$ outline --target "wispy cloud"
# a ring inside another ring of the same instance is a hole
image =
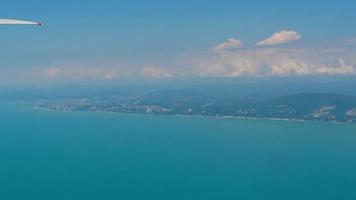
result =
[[[60,79],[67,80],[65,79],[74,80],[86,80],[90,79],[95,80],[111,80],[120,78],[121,74],[121,70],[113,68],[97,67],[51,67],[47,68],[35,69],[31,74],[31,76],[38,78],[45,79]]]
[[[145,67],[141,69],[140,72],[141,75],[147,78],[168,78],[172,76],[166,69],[153,67]]]
[[[68,66],[63,67],[53,67],[33,69],[32,68],[31,73],[25,72],[27,74],[24,76],[30,76],[33,78],[47,80],[79,80],[77,81],[86,80],[115,80],[139,77],[150,79],[155,79],[168,78],[172,76],[170,71],[162,67],[149,67],[145,66],[127,67],[113,67],[107,66],[99,67],[73,66]]]
[[[282,31],[275,33],[270,37],[264,40],[257,43],[255,44],[258,46],[269,46],[276,45],[280,44],[287,43],[301,39],[302,36],[298,33],[295,31],[282,30]]]

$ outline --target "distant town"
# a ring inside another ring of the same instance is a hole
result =
[[[197,91],[173,90],[156,92],[141,96],[119,96],[108,98],[78,98],[46,100],[37,101],[36,108],[64,112],[82,111],[99,112],[128,113],[171,115],[202,116],[217,117],[252,118],[277,119],[298,120],[339,122],[348,123],[356,123],[356,97],[352,96],[335,94],[305,93],[301,94],[280,96],[272,98],[264,98],[251,96],[242,98],[231,98],[233,99],[216,98],[204,95]]]

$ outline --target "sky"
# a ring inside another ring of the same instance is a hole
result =
[[[208,77],[225,78],[280,76],[347,76],[356,74],[356,12],[356,2],[351,0],[316,0],[282,1],[272,0],[268,1],[210,0],[182,0],[176,1],[154,0],[141,1],[135,0],[100,0],[52,1],[32,0],[1,0],[1,18],[41,21],[46,25],[42,27],[28,26],[0,26],[0,56],[0,84],[8,84],[37,82],[106,81],[123,82],[129,80],[153,79],[202,78]]]

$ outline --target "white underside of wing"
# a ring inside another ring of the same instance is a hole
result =
[[[0,25],[39,25],[39,23],[37,22],[27,21],[21,20],[5,19],[0,19]]]

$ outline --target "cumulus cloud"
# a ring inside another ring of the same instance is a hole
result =
[[[228,39],[226,42],[224,42],[219,44],[214,47],[213,49],[215,52],[219,52],[224,51],[230,49],[236,48],[240,48],[243,47],[243,42],[240,40],[233,38]]]
[[[295,47],[291,46],[267,46],[263,48],[239,48],[243,45],[241,41],[232,38],[212,48],[215,51],[207,51],[201,54],[187,55],[181,56],[174,59],[165,59],[142,65],[120,65],[115,62],[113,65],[100,63],[96,66],[95,62],[92,67],[87,67],[87,64],[72,63],[58,65],[63,67],[38,68],[32,71],[20,72],[25,74],[25,77],[31,76],[39,79],[56,80],[108,80],[125,79],[137,77],[142,78],[155,79],[189,77],[191,78],[208,77],[233,77],[250,76],[254,77],[269,76],[301,76],[324,75],[356,75],[356,55],[355,46],[349,45],[332,43],[331,45]],[[280,38],[279,43],[293,40],[292,37],[273,36],[264,43],[273,44],[277,44],[277,38]],[[237,48],[232,51],[228,50],[233,48]],[[284,36],[283,31],[279,33]],[[99,65],[103,67],[94,67]]]
[[[301,39],[302,36],[298,33],[294,31],[282,30],[282,31],[275,33],[270,37],[264,40],[257,43],[256,45],[259,46],[269,46],[276,45],[280,44],[287,43]]]
[[[95,67],[75,66],[40,68],[36,70],[32,71],[33,77],[41,79],[54,80],[112,80],[132,78],[137,77],[151,79],[160,79],[186,77],[196,78],[203,77],[237,77],[248,76],[252,77],[275,76],[301,76],[324,75],[356,75],[356,53],[354,48],[345,48],[337,46],[325,46],[301,47],[279,46],[277,47],[255,48],[245,48],[232,51],[222,51],[218,53],[208,51],[199,55],[188,55],[160,63],[156,63],[152,66],[110,67],[111,66]]]
[[[171,77],[171,75],[166,69],[153,67],[145,67],[140,70],[140,74],[145,77],[150,78],[166,78]]]
[[[305,75],[345,75],[356,74],[356,70],[355,63],[350,60],[346,61],[343,57],[343,53],[335,54],[335,52],[325,51],[321,51],[320,49],[296,48],[264,48],[262,49],[253,49],[230,52],[224,52],[220,54],[214,54],[204,55],[194,60],[192,65],[198,66],[194,72],[199,76],[208,77],[228,77],[251,76],[285,76],[296,75],[300,76]]]

